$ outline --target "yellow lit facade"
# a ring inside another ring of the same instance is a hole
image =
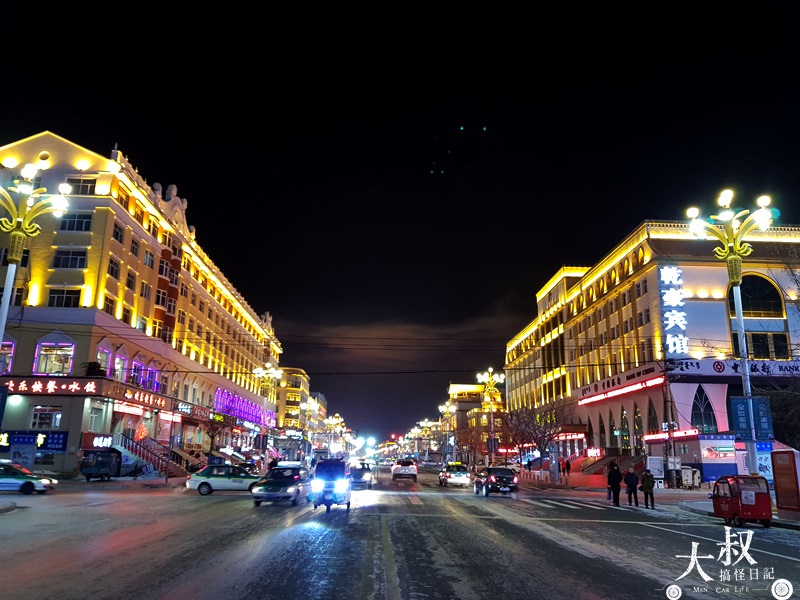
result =
[[[65,182],[72,184],[68,211],[62,218],[40,217],[41,235],[30,239],[17,273],[1,354],[8,366],[3,381],[12,387],[40,382],[74,380],[80,384],[98,376],[109,381],[89,383],[94,393],[31,395],[7,406],[2,422],[3,431],[29,431],[37,427],[36,406],[44,406],[59,418],[62,443],[53,448],[39,447],[36,459],[53,471],[68,472],[75,469],[80,455],[82,432],[117,434],[140,440],[147,438],[179,450],[209,452],[219,447],[244,457],[254,446],[263,448],[276,423],[276,381],[256,375],[261,368],[278,366],[282,350],[268,313],[256,313],[198,244],[195,229],[187,223],[187,201],[178,196],[176,186],[149,185],[117,148],[106,158],[48,131],[0,147],[0,177],[5,188],[15,168],[45,154],[49,158],[38,183],[50,190]],[[208,426],[210,422],[224,422],[224,429],[211,440]],[[55,347],[60,351],[58,362],[45,360]],[[120,402],[132,405],[128,413],[114,409]],[[7,236],[0,234],[0,249],[7,249]],[[0,457],[8,448],[8,440],[0,446]]]
[[[525,406],[544,411],[561,404],[571,410],[571,425],[581,424],[587,434],[564,436],[558,452],[563,455],[585,454],[588,449],[599,449],[605,454],[640,455],[662,451],[646,444],[646,436],[662,434],[669,420],[664,407],[674,401],[674,430],[714,435],[733,430],[728,408],[731,396],[742,395],[735,322],[726,265],[713,256],[713,240],[695,238],[686,222],[645,222],[592,267],[565,267],[558,271],[537,294],[537,316],[506,344],[506,403],[511,412]],[[800,377],[800,358],[792,353],[800,337],[800,316],[788,307],[797,293],[796,284],[786,266],[796,260],[800,227],[776,227],[747,236],[755,251],[745,261],[742,287],[765,298],[763,306],[754,301],[745,311],[745,325],[753,378]],[[684,444],[684,465],[698,462],[691,444]]]

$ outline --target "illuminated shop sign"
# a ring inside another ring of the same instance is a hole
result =
[[[98,380],[82,380],[62,378],[47,378],[28,377],[24,378],[9,378],[4,382],[10,394],[43,395],[76,395],[97,394],[99,389]]]
[[[98,449],[111,448],[113,445],[113,435],[109,434],[100,434],[88,432],[83,432],[82,437],[82,449]]]
[[[125,400],[132,400],[139,403],[160,408],[166,407],[168,402],[165,398],[145,391],[126,389],[124,394]]]
[[[67,446],[68,432],[40,431],[29,431],[8,431],[0,433],[0,452],[8,452],[12,444],[17,445],[36,446],[38,450],[62,453],[66,451]]]
[[[615,397],[659,385],[663,384],[665,379],[662,375],[655,378],[638,383],[611,390],[607,392],[584,398],[578,401],[578,405],[581,406]]]
[[[663,432],[663,433],[643,435],[643,440],[646,442],[667,441],[669,438],[669,432]],[[699,430],[695,428],[687,430],[678,430],[673,432],[672,436],[674,439],[690,437],[699,435]]]
[[[659,271],[661,286],[660,290],[662,311],[662,323],[664,327],[666,352],[669,357],[689,356],[689,338],[685,336],[687,325],[686,311],[681,309],[685,306],[682,273],[682,269],[675,266],[662,266]]]

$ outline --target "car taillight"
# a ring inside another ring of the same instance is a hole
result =
[[[513,483],[518,483],[518,479],[519,480],[517,476],[516,475],[513,479]]]
[[[492,482],[496,482],[497,481],[495,476],[494,475],[490,475],[488,479],[488,481]]]

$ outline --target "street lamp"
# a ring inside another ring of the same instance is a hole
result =
[[[439,410],[444,427],[440,429],[443,431],[445,443],[443,445],[443,464],[446,465],[450,449],[451,440],[450,435],[452,431],[452,461],[458,461],[456,450],[455,435],[456,428],[453,425],[452,420],[457,410],[456,405],[448,402],[439,406]]]
[[[498,449],[498,445],[495,436],[494,418],[495,406],[495,397],[499,398],[500,394],[495,384],[502,384],[505,378],[505,374],[495,374],[493,368],[490,367],[487,372],[477,374],[478,381],[485,384],[484,389],[485,404],[488,400],[490,416],[490,433],[487,445],[489,456],[489,465],[492,465],[494,461],[494,454]]]
[[[751,439],[748,456],[751,467],[755,464],[755,440],[756,440],[751,391],[749,360],[741,297],[742,259],[750,255],[754,249],[743,238],[755,229],[766,230],[771,225],[773,218],[773,210],[768,208],[772,199],[766,195],[760,196],[756,202],[759,208],[751,214],[749,210],[735,211],[731,206],[734,191],[726,189],[721,192],[717,202],[722,209],[719,214],[710,216],[709,220],[701,219],[699,209],[692,207],[687,210],[687,216],[691,219],[690,230],[696,236],[705,238],[705,232],[717,239],[722,245],[713,249],[714,254],[718,259],[726,261],[729,280],[733,291],[735,317],[740,356],[740,369],[744,395],[748,402],[751,432]]]
[[[57,217],[62,216],[67,207],[67,201],[64,195],[70,193],[72,187],[66,183],[59,184],[59,195],[46,195],[46,187],[34,188],[34,181],[39,170],[36,165],[26,164],[21,171],[21,179],[14,179],[14,186],[8,188],[19,196],[16,204],[7,190],[0,186],[0,206],[10,215],[0,218],[0,231],[9,233],[8,264],[5,285],[0,303],[0,347],[4,339],[8,313],[17,266],[21,262],[26,238],[38,236],[41,232],[41,226],[33,221],[41,215],[52,214]],[[39,157],[41,161],[47,161],[50,156],[46,153],[41,153]]]
[[[311,418],[312,414],[316,414],[319,409],[319,403],[313,398],[300,403],[301,415],[302,417],[302,412],[305,412],[304,427],[306,434],[306,447],[304,451],[307,457],[311,455],[313,450],[312,435],[313,435]]]

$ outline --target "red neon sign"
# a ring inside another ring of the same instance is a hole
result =
[[[643,389],[663,384],[665,380],[665,376],[660,376],[655,378],[620,388],[607,392],[585,398],[578,401],[578,405],[580,406],[604,400],[625,394],[631,393]]]

